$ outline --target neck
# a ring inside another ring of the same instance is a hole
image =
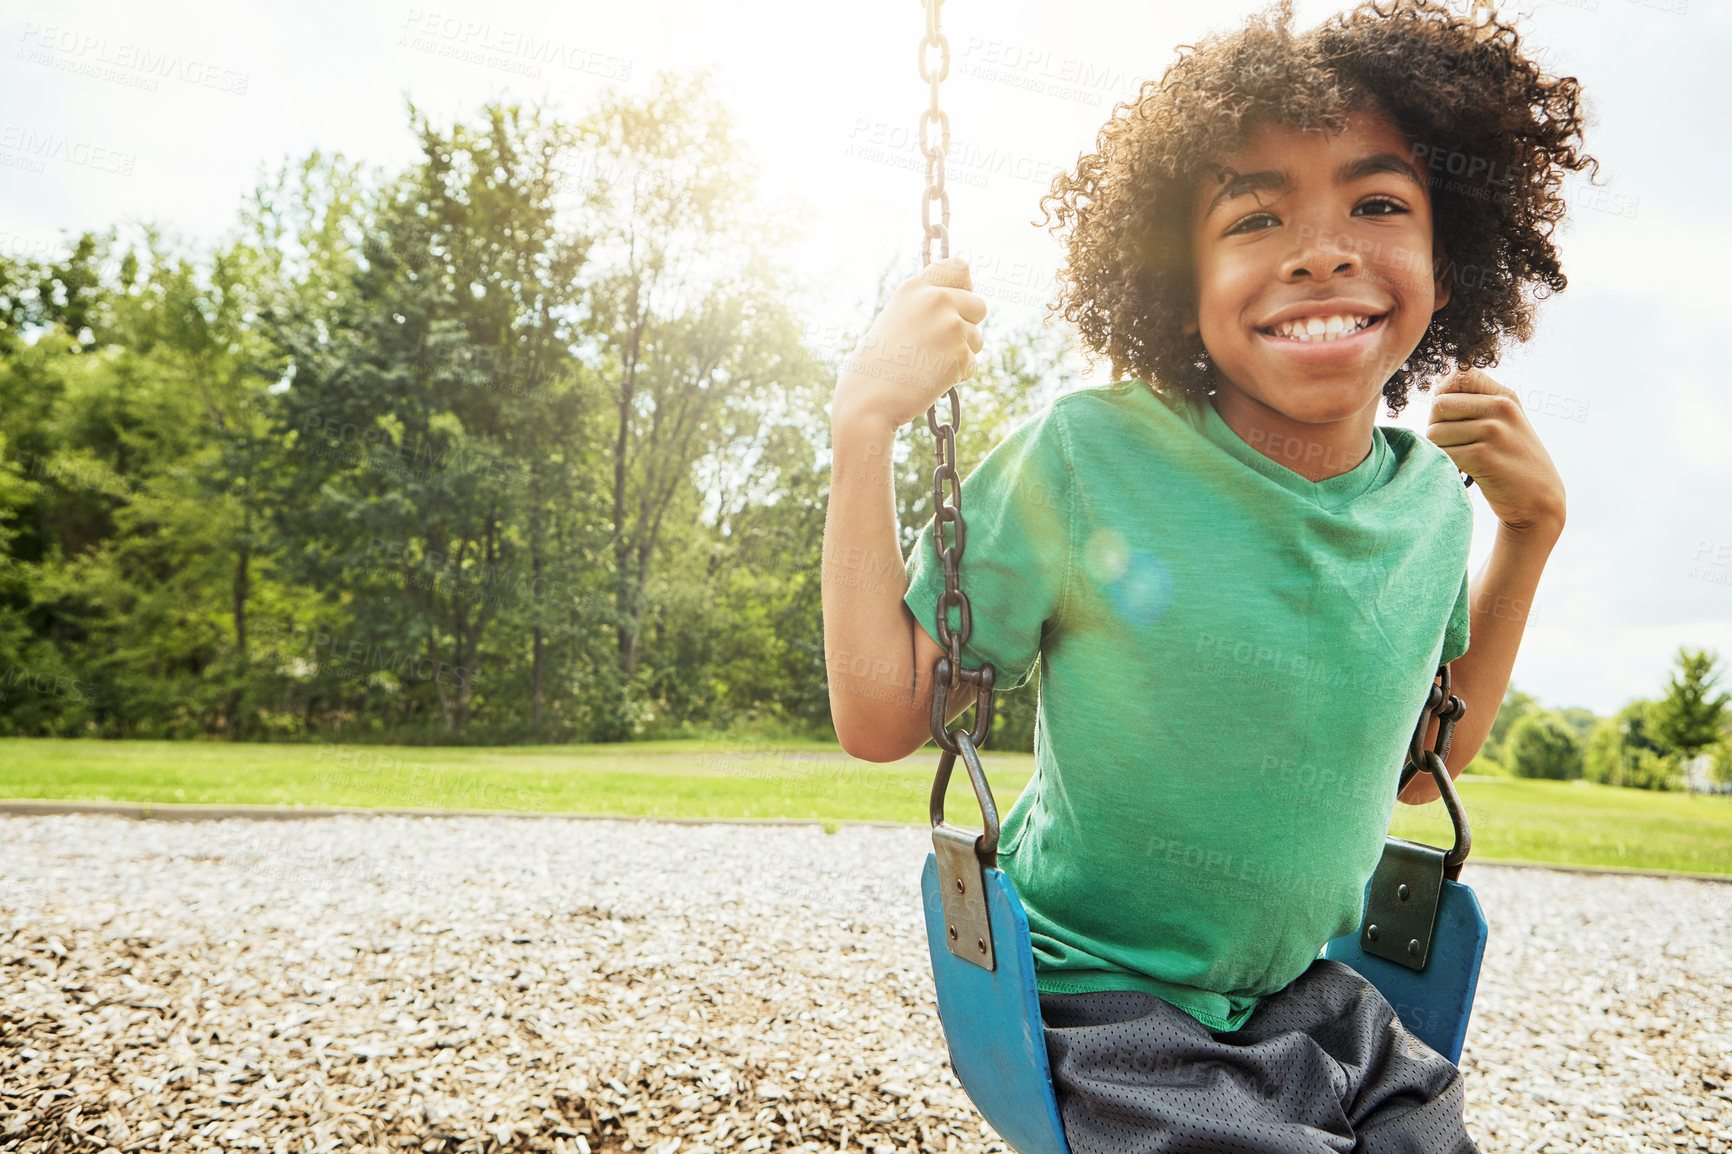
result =
[[[1223,422],[1247,444],[1269,459],[1316,483],[1349,472],[1363,462],[1370,453],[1376,414],[1376,401],[1356,413],[1332,421],[1312,422],[1298,421],[1234,390],[1220,389],[1210,399]]]

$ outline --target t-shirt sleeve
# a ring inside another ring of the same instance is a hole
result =
[[[1467,575],[1464,569],[1460,590],[1446,628],[1440,663],[1447,664],[1464,654],[1469,646],[1469,588]]]
[[[962,482],[960,506],[966,529],[959,578],[971,610],[971,636],[962,650],[963,668],[976,669],[989,662],[996,668],[996,689],[1014,689],[1026,683],[1033,673],[1048,624],[1057,620],[1064,603],[1071,551],[1071,523],[1075,500],[1073,471],[1069,468],[1060,415],[1051,404],[1000,442]],[[903,599],[923,629],[937,642],[936,607],[944,586],[943,569],[934,546],[934,521],[928,518],[906,563],[910,583]],[[947,614],[952,631],[961,628],[961,606],[952,606]]]

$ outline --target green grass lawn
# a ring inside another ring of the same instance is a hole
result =
[[[1582,782],[1552,782],[1509,778],[1457,782],[1472,830],[1472,853],[1482,858],[1732,875],[1732,798],[1618,788]],[[1447,846],[1452,833],[1440,802],[1418,807],[1398,806],[1391,830],[1395,835]]]
[[[899,763],[880,765],[850,759],[835,742],[680,741],[567,746],[427,747],[0,739],[0,798],[100,799],[136,802],[503,810],[662,817],[924,821],[936,755],[922,752]],[[1033,773],[1031,755],[992,755],[987,770],[1005,810]],[[955,804],[974,804],[961,771]]]
[[[462,748],[0,739],[0,798],[380,808],[481,809],[662,817],[924,822],[936,752],[931,746],[897,764],[857,762],[826,742],[688,741],[578,746]],[[1628,790],[1580,784],[1485,777],[1458,783],[1474,829],[1473,854],[1485,858],[1732,875],[1732,798]],[[1033,772],[1029,755],[989,753],[983,760],[1002,813],[1007,811]],[[1440,803],[1419,807],[1398,806],[1392,833],[1446,845],[1450,831]],[[958,823],[979,823],[960,765],[951,785],[947,810]]]

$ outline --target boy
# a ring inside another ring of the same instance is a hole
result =
[[[1443,381],[1426,438],[1374,421],[1452,366],[1494,364],[1502,333],[1532,334],[1524,283],[1565,287],[1548,233],[1563,211],[1557,168],[1581,169],[1576,81],[1541,77],[1503,24],[1477,31],[1432,0],[1365,5],[1295,37],[1288,2],[1229,36],[1206,39],[1100,133],[1100,151],[1053,181],[1060,225],[1073,223],[1062,300],[1092,352],[1108,354],[1120,383],[1063,395],[993,450],[964,484],[964,589],[974,610],[964,666],[995,665],[1000,689],[1016,689],[1042,663],[1034,778],[1004,819],[998,856],[1027,908],[1054,1084],[1075,1154],[1182,1151],[1475,1151],[1463,1126],[1460,1072],[1405,1031],[1377,990],[1349,968],[1317,957],[1325,940],[1354,931],[1393,807],[1395,776],[1438,663],[1452,662],[1453,690],[1468,703],[1447,764],[1453,775],[1479,750],[1505,691],[1528,605],[1565,518],[1563,485],[1512,392],[1472,369]],[[971,373],[986,309],[960,261],[944,261],[899,288],[838,380],[823,593],[833,717],[844,748],[867,761],[900,760],[927,740],[940,575],[928,524],[911,557],[906,593],[860,578],[899,552],[887,463],[896,432]],[[1456,466],[1470,473],[1501,522],[1495,550],[1468,592],[1469,505]],[[1420,774],[1400,798],[1417,805],[1438,795]]]

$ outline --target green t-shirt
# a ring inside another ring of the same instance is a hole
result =
[[[1027,908],[1040,992],[1146,989],[1218,1031],[1238,1030],[1261,998],[1285,988],[1316,959],[1324,942],[1359,927],[1364,887],[1377,863],[1393,809],[1400,765],[1438,664],[1463,654],[1468,644],[1467,563],[1473,519],[1458,471],[1442,449],[1405,427],[1375,426],[1369,456],[1348,472],[1314,483],[1243,442],[1209,405],[1162,398],[1140,380],[1065,393],[993,449],[961,486],[967,536],[960,580],[973,609],[965,667],[994,663],[1000,690],[1024,685],[1040,660],[1035,776],[1002,821],[1000,860]],[[906,603],[930,635],[942,582],[928,520],[910,558]]]

